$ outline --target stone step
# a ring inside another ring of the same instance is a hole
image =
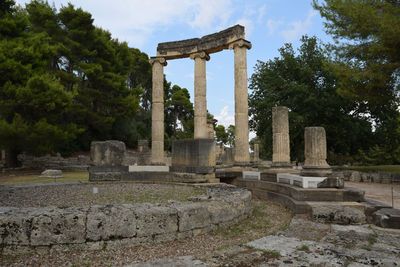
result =
[[[246,187],[250,189],[259,189],[277,193],[287,196],[295,200],[300,201],[317,201],[354,202],[352,201],[359,202],[365,201],[364,196],[364,191],[352,188],[337,189],[335,188],[300,188],[292,185],[273,182],[261,181],[253,181],[240,179],[236,179],[234,183],[235,184],[242,187]]]

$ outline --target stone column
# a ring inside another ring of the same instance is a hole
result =
[[[259,162],[259,143],[254,143],[254,152],[253,150],[254,154],[253,161],[255,162]]]
[[[251,49],[251,43],[245,40],[241,39],[229,45],[229,49],[234,49],[234,67],[235,89],[235,144],[234,161],[236,165],[246,165],[250,163],[249,144],[248,107],[247,71],[247,49]]]
[[[272,167],[290,167],[290,148],[289,129],[288,112],[288,108],[283,106],[277,107],[272,107],[272,124],[273,144],[273,148]]]
[[[210,58],[208,54],[204,52],[199,52],[190,55],[190,58],[195,61],[194,74],[194,109],[194,138],[208,138],[207,115],[206,87],[206,63]]]
[[[152,139],[151,162],[152,165],[165,165],[164,158],[164,87],[164,78],[163,67],[167,65],[165,58],[159,57],[155,57],[150,59],[150,63],[152,64]]]
[[[326,135],[324,127],[306,127],[304,135],[305,145],[305,162],[301,174],[303,176],[319,176],[321,177],[326,176],[332,173],[332,171],[330,167],[326,161],[327,155]]]

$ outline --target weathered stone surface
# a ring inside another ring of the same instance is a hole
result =
[[[212,171],[216,164],[215,157],[215,141],[212,139],[190,139],[186,140],[179,140],[173,141],[172,148],[172,166],[171,171],[175,171],[179,172],[179,168],[183,167],[182,171],[185,172],[206,173],[210,173],[210,169]],[[189,171],[191,167],[194,171]],[[204,169],[202,172],[202,167]]]
[[[288,108],[283,106],[277,107],[272,107],[272,126],[273,142],[273,146],[272,167],[287,167],[291,166],[290,161],[290,148],[289,127],[288,112]]]
[[[259,143],[254,143],[254,149],[253,160],[256,164],[257,163],[260,161],[259,154]]]
[[[318,206],[312,206],[312,216],[316,221],[326,223],[349,224],[358,224],[365,223],[366,218],[363,212],[358,209],[344,206],[334,205],[322,205]]]
[[[164,57],[167,59],[174,59],[178,58],[189,57],[190,54],[203,51],[209,54],[212,53],[218,52],[224,49],[228,49],[229,44],[245,37],[244,27],[239,25],[234,26],[219,32],[212,34],[204,36],[201,38],[194,38],[185,40],[170,42],[159,43],[157,49],[157,55]]]
[[[339,177],[331,176],[329,177],[328,177],[323,181],[319,183],[318,183],[317,187],[320,188],[344,188],[344,179],[343,177]]]
[[[360,182],[361,180],[361,176],[360,172],[356,171],[352,171],[354,172],[351,172],[351,174],[349,178],[349,181],[354,182]]]
[[[94,165],[99,166],[118,166],[122,165],[126,148],[124,143],[120,141],[112,140],[106,141],[93,141],[91,144],[91,159]]]
[[[158,206],[147,204],[138,204],[135,208],[134,212],[135,212],[137,218],[136,222],[137,234],[138,237],[145,236],[150,236],[154,234],[163,234],[170,233],[178,231],[178,222],[177,211],[173,208],[168,207]]]
[[[29,215],[28,209],[24,209],[10,208],[0,207],[0,244],[9,245],[29,245],[29,237],[32,219]]]
[[[400,229],[400,210],[398,209],[388,208],[384,208],[377,211],[372,214],[373,219],[373,223],[381,227],[388,228]]]
[[[150,244],[175,240],[208,232],[213,230],[220,225],[230,225],[248,216],[251,212],[251,191],[227,186],[219,185],[217,186],[207,186],[207,193],[192,199],[193,202],[171,202],[165,206],[147,203],[139,204],[99,205],[86,208],[75,207],[71,208],[58,208],[54,207],[38,208],[0,208],[0,245],[3,253],[10,253],[14,249],[22,251],[33,249],[35,253],[48,253],[51,247],[57,250],[63,250],[67,248],[88,249],[101,249],[108,247],[117,249],[123,246],[129,245]]]
[[[41,209],[36,209],[36,213],[33,217],[32,222],[30,240],[32,246],[40,246],[53,244],[70,243],[84,243],[86,238],[85,232],[86,210],[77,208],[69,208],[65,209],[53,208],[45,208]]]
[[[136,219],[134,211],[134,206],[130,204],[126,204],[124,205],[92,206],[89,210],[87,217],[87,239],[90,241],[106,240],[120,238],[128,238],[136,236]]]
[[[117,181],[122,180],[124,174],[128,173],[130,167],[126,166],[92,166],[88,168],[89,172],[89,180],[92,181]]]
[[[43,171],[39,177],[48,178],[60,178],[64,177],[62,176],[62,172],[61,170],[57,170],[50,169]]]
[[[249,132],[248,109],[248,93],[247,84],[248,80],[247,73],[247,49],[251,49],[251,43],[244,40],[239,40],[230,44],[229,49],[234,49],[234,65],[235,93],[235,146],[234,163],[237,165],[247,165],[250,163],[249,142]]]
[[[305,145],[305,162],[302,168],[301,175],[304,176],[321,176],[319,177],[327,176],[333,172],[330,167],[326,161],[327,155],[326,135],[324,127],[306,127],[304,135]]]
[[[182,232],[198,228],[203,228],[210,224],[211,220],[211,216],[207,209],[207,206],[203,205],[200,203],[192,203],[188,204],[179,204],[173,207],[178,210],[179,224],[179,231]]]

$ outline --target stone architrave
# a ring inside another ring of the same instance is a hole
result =
[[[304,136],[305,144],[305,162],[301,174],[303,176],[316,176],[320,177],[327,176],[333,172],[330,167],[326,161],[327,155],[326,135],[324,127],[306,127]]]
[[[254,143],[254,152],[253,161],[255,162],[259,162],[259,143]]]
[[[194,60],[195,64],[194,71],[194,104],[194,138],[208,138],[207,115],[206,87],[206,63],[210,58],[208,54],[204,52],[199,52],[190,55],[190,58]]]
[[[272,107],[272,122],[273,144],[273,148],[272,167],[290,167],[290,148],[289,129],[288,112],[288,108],[283,106]]]
[[[167,65],[165,58],[161,57],[154,57],[149,60],[152,65],[152,139],[151,162],[152,165],[165,165],[164,158],[164,87],[164,74],[163,67]]]
[[[248,100],[247,77],[247,49],[251,49],[251,43],[243,39],[237,41],[230,44],[229,49],[234,49],[234,68],[235,90],[235,149],[234,160],[236,165],[246,165],[250,163],[249,144],[249,137],[248,114]]]

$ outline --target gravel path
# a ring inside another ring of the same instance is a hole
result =
[[[84,183],[82,184],[68,184],[44,186],[12,187],[4,187],[0,192],[0,206],[25,207],[62,206],[80,206],[112,204],[119,204],[131,202],[144,202],[161,203],[168,200],[173,200],[184,201],[190,196],[202,193],[202,190],[189,186],[185,186],[161,184],[114,183]],[[93,188],[97,188],[98,194],[93,194]]]
[[[393,189],[394,208],[400,209],[400,184],[384,184],[378,183],[352,182],[346,181],[344,186],[360,189],[365,191],[365,197],[373,199],[379,201],[391,206],[392,204],[392,187]]]

